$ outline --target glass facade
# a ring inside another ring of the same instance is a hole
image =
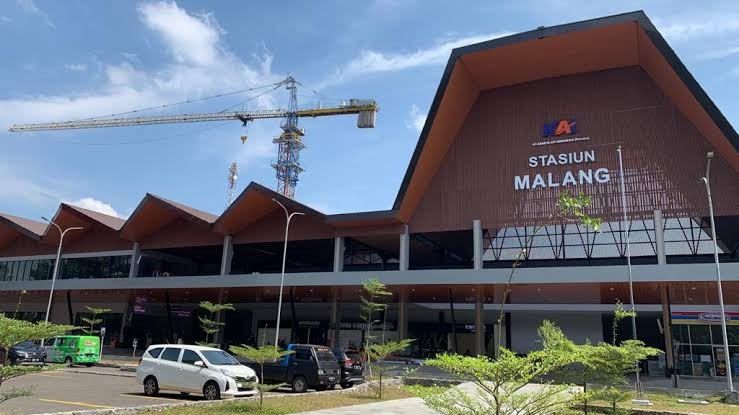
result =
[[[726,376],[726,361],[723,348],[723,338],[720,325],[708,324],[674,324],[672,329],[673,335],[673,347],[675,351],[675,364],[678,374],[692,376]],[[738,376],[736,370],[739,366],[739,325],[727,325],[727,332],[733,372],[734,376]]]
[[[604,222],[599,233],[578,224],[549,225],[541,227],[532,238],[536,227],[512,227],[484,230],[484,261],[514,261],[526,243],[529,245],[524,259],[531,260],[614,258],[622,258],[626,256],[626,230],[622,222]],[[710,235],[710,224],[699,218],[665,218],[663,231],[667,256],[692,256],[713,254],[713,245]],[[630,248],[632,257],[645,257],[656,256],[656,243],[653,219],[629,221]],[[719,254],[725,253],[719,246]]]
[[[40,259],[36,260],[0,261],[0,281],[22,281],[45,280],[51,279],[55,260],[53,259]]]
[[[129,276],[131,255],[123,256],[110,256],[82,258],[66,258],[62,260],[62,269],[60,273],[62,279],[79,279],[102,278],[126,278]]]
[[[130,255],[123,256],[110,256],[79,258],[63,258],[62,267],[59,273],[59,278],[64,279],[97,278],[127,278],[130,270]],[[55,259],[29,259],[14,261],[0,261],[0,281],[23,281],[48,280],[52,278]]]

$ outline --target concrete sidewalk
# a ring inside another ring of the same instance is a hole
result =
[[[439,415],[427,407],[420,398],[408,398],[374,403],[335,408],[322,410],[299,413],[293,415],[368,415],[373,414],[396,415]]]

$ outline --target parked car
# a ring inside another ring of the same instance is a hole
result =
[[[79,364],[83,364],[89,367],[100,362],[100,339],[96,336],[67,335],[69,336],[59,336],[46,341],[44,347],[46,354],[47,361],[55,363],[64,363],[68,365]]]
[[[46,353],[34,343],[30,341],[25,341],[12,347],[7,351],[0,347],[0,362],[5,361],[6,355],[7,353],[7,361],[10,365],[39,363],[44,365],[46,357]]]
[[[364,383],[364,367],[357,352],[346,351],[346,352],[339,348],[334,348],[332,351],[338,362],[340,367],[340,386],[344,389],[351,388],[354,384]]]
[[[136,373],[137,382],[143,386],[145,395],[156,396],[160,390],[171,390],[186,394],[194,393],[201,394],[208,400],[215,400],[225,397],[237,397],[254,395],[258,379],[254,370],[241,364],[232,356],[223,350],[207,347],[191,345],[151,345],[144,353]]]
[[[328,347],[308,344],[290,344],[286,349],[294,352],[273,363],[264,364],[264,382],[274,384],[285,383],[291,386],[293,391],[299,393],[305,392],[310,388],[322,391],[335,386],[340,380],[340,369],[336,358]],[[259,371],[259,364],[248,362],[247,366]]]

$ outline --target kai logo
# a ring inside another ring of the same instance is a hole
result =
[[[551,123],[545,123],[543,127],[543,134],[545,137],[550,136],[556,136],[574,134],[576,133],[576,121],[564,119],[565,120],[554,121]]]

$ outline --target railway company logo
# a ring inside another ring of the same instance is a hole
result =
[[[550,123],[545,123],[543,126],[543,136],[546,137],[576,134],[576,120],[562,119],[564,120],[556,120]]]

